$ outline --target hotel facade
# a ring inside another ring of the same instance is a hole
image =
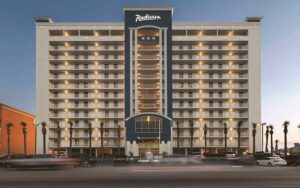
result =
[[[36,19],[36,96],[37,122],[47,121],[46,147],[48,152],[65,154],[69,152],[87,154],[90,147],[93,156],[110,155],[121,152],[127,155],[142,156],[147,152],[170,155],[175,153],[190,154],[203,154],[206,147],[206,153],[220,153],[225,151],[225,144],[228,151],[237,152],[238,144],[238,123],[240,127],[240,152],[252,152],[252,122],[261,122],[260,83],[260,17],[248,17],[242,22],[208,23],[204,22],[184,23],[172,22],[173,9],[164,7],[151,8],[143,7],[141,8],[124,8],[125,23],[57,23],[48,18]],[[43,152],[41,130],[37,130],[37,152]],[[256,150],[261,150],[261,131],[257,128],[256,141]],[[70,152],[70,142],[73,148]]]

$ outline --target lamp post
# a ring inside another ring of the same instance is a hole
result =
[[[23,136],[24,150],[24,154],[27,155],[27,141],[26,137],[27,133],[27,127],[26,129],[27,124],[26,123],[22,121],[20,124],[22,127]]]
[[[239,156],[241,155],[240,142],[241,130],[242,122],[240,121],[238,121],[237,127],[238,141],[238,151],[237,152]]]
[[[42,122],[41,124],[42,128],[43,140],[43,154],[46,154],[46,135],[47,131],[46,126],[46,122]]]
[[[70,136],[69,147],[69,157],[73,156],[72,155],[72,140],[73,128],[73,124],[70,120],[69,124],[70,128],[69,129]]]
[[[12,123],[8,123],[6,124],[7,132],[7,147],[8,155],[10,158],[11,152],[11,151],[10,148],[11,150],[10,145],[10,137],[11,129],[13,126],[13,124]]]
[[[277,138],[275,141],[275,153],[278,154],[278,144],[279,140]]]
[[[273,155],[273,132],[274,134],[273,130],[273,126],[271,125],[269,126],[270,132],[269,130],[270,136],[270,143],[271,141],[270,145],[271,149],[270,147],[271,155],[272,157]]]

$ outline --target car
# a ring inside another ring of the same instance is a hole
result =
[[[23,154],[13,154],[9,155],[7,154],[5,155],[1,155],[0,158],[0,168],[7,168],[7,161],[10,159],[17,159],[24,158],[25,155]]]
[[[15,158],[11,158],[7,159],[5,164],[6,168],[35,168],[52,167],[56,168],[61,167],[74,166],[77,160],[71,158],[63,157],[58,157],[54,155],[40,154],[38,155],[27,155],[19,156]]]
[[[263,159],[257,160],[257,165],[277,166],[285,166],[287,165],[287,161],[279,157],[275,156],[276,157],[268,157]]]

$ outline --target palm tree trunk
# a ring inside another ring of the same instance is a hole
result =
[[[287,156],[287,132],[285,132],[284,135],[284,154],[286,158]]]
[[[265,134],[266,138],[266,142],[265,151],[268,152],[269,152],[268,147],[268,138],[269,132],[269,128],[267,125],[266,129],[266,133]]]
[[[273,134],[270,135],[271,141],[271,151],[270,149],[271,152],[272,157],[273,155]]]
[[[177,154],[179,154],[179,136],[180,132],[179,127],[179,122],[177,122]]]
[[[119,156],[120,154],[120,139],[121,135],[120,124],[118,127],[118,151],[117,152]]]
[[[102,161],[104,157],[103,148],[103,124],[102,122],[100,126],[101,128],[101,132],[100,130],[101,136],[101,155]]]
[[[7,140],[8,146],[7,144],[8,154],[9,158],[11,154],[10,147],[10,133],[8,133],[7,136]]]
[[[24,143],[24,154],[27,155],[27,146],[26,137],[26,133],[25,131],[23,135]]]

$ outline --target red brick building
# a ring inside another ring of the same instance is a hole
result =
[[[23,128],[20,124],[21,122],[25,122],[27,124],[26,128],[27,128],[26,140],[27,144],[27,154],[34,154],[35,152],[35,139],[36,137],[34,121],[35,121],[35,116],[29,113],[23,111],[4,104],[0,104],[0,154],[6,154],[8,149],[7,144],[7,126],[5,126],[9,123],[11,123],[14,125],[11,127],[10,140],[10,147],[11,153],[23,154],[24,152],[24,145]]]

